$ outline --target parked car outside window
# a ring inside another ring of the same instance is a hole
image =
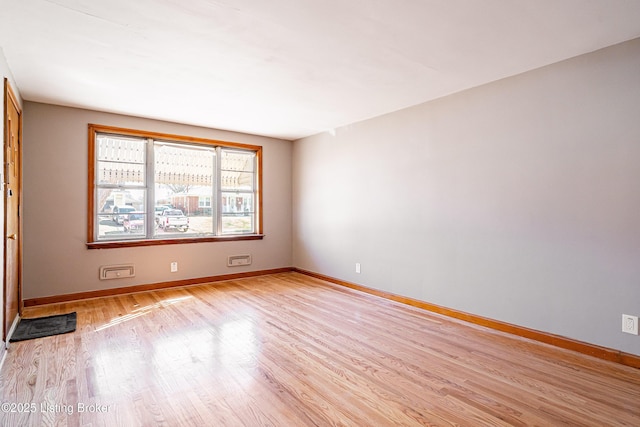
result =
[[[145,231],[145,214],[142,212],[133,212],[125,216],[123,223],[125,232],[136,233],[134,232]]]
[[[113,209],[113,218],[112,216],[113,221],[120,225],[122,225],[124,220],[127,216],[127,215],[136,210],[133,206],[127,206],[115,206]]]

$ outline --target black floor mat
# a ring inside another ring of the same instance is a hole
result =
[[[30,319],[20,319],[19,323],[11,337],[10,342],[22,341],[32,339],[67,333],[75,331],[76,327],[77,314],[74,312],[72,313],[45,317]]]

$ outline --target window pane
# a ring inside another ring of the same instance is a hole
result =
[[[205,236],[214,234],[214,226],[212,202],[214,187],[216,153],[214,148],[166,143],[155,143],[154,148],[155,163],[154,167],[155,187],[155,238],[162,238]]]
[[[97,179],[98,185],[138,186],[145,186],[145,166],[140,164],[136,164],[113,162],[98,162]]]
[[[222,214],[222,234],[231,234],[254,233],[254,226],[253,228],[254,221],[254,213],[237,213],[235,214]]]
[[[254,195],[251,193],[239,193],[223,192],[222,197],[222,234],[254,233]]]
[[[223,190],[236,191],[251,191],[253,188],[254,173],[222,171],[221,176],[221,184]]]
[[[98,185],[130,185],[143,186],[145,183],[145,140],[106,135],[98,135],[97,140],[97,172],[96,181]]]
[[[132,234],[127,230],[132,224],[124,224],[132,213],[140,213],[144,216],[146,194],[146,190],[98,189],[96,202],[97,212],[97,238],[106,240],[109,239],[140,238],[134,234],[140,234],[144,235],[144,227],[140,231],[136,226],[136,232]]]
[[[103,134],[97,136],[97,161],[119,162],[145,164],[145,148],[146,140],[139,138],[131,138],[119,136]]]
[[[222,150],[221,173],[221,186],[222,190],[233,191],[252,191],[254,187],[255,173],[254,175],[255,161],[255,153],[243,152],[228,150]]]
[[[253,172],[255,163],[255,153],[251,152],[237,151],[227,149],[223,149],[221,155],[222,159],[221,164],[222,171],[230,171]]]

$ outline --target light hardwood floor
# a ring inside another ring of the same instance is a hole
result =
[[[608,362],[454,320],[295,273],[287,273],[218,283],[30,308],[25,318],[78,311],[78,329],[73,333],[12,344],[0,374],[1,426],[157,426],[326,426],[457,425],[470,426],[535,425],[640,426],[640,370]]]

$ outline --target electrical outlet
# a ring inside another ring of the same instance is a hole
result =
[[[360,263],[356,263],[355,266],[355,272],[357,273],[361,273],[361,265]]]
[[[173,272],[177,272],[178,270],[178,263],[176,262],[171,262],[170,267],[170,271]]]
[[[630,315],[622,314],[622,332],[631,334],[638,335],[638,317]]]

